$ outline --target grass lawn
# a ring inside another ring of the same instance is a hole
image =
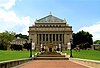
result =
[[[12,60],[25,58],[29,58],[30,54],[30,52],[28,51],[14,51],[4,50],[0,50],[0,62],[3,61]],[[34,54],[37,52],[34,52],[36,51],[32,52]]]
[[[100,61],[100,51],[94,50],[80,50],[80,52],[77,52],[73,50],[72,53],[73,51],[73,58],[78,58],[85,59],[98,60]],[[69,54],[71,52],[67,50],[68,51],[62,51],[65,53]]]

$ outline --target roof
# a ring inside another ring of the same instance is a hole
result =
[[[100,44],[94,44],[92,45],[99,46],[100,46]]]
[[[38,20],[36,20],[36,23],[41,23],[39,22],[44,23],[46,22],[47,24],[47,22],[52,23],[56,23],[54,22],[60,23],[58,22],[62,23],[60,22],[65,23],[66,21],[54,16],[51,14],[49,14],[49,15]]]

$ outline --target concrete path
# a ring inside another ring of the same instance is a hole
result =
[[[18,68],[89,68],[72,62],[68,60],[33,60],[33,61],[23,64],[17,67]]]

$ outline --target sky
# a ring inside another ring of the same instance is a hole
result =
[[[34,25],[35,20],[38,19],[42,18],[46,16],[51,12],[52,14],[53,15],[57,17],[62,19],[66,19],[68,25],[72,26],[73,32],[76,33],[82,30],[87,31],[93,35],[93,40],[100,40],[100,0],[0,0],[0,32],[3,32],[7,30],[8,31],[12,31],[17,33],[21,33],[27,35],[28,35],[29,26]]]

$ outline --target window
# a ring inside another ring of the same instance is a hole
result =
[[[58,41],[58,34],[56,34],[56,41]]]
[[[40,38],[40,42],[41,40],[41,34],[39,34]]]
[[[43,41],[45,41],[45,34],[43,34]]]
[[[62,34],[60,34],[60,41],[62,41]]]
[[[63,35],[63,44],[64,42],[64,33]]]
[[[58,26],[61,27],[61,25]]]
[[[50,33],[50,43],[52,40],[52,35]]]
[[[48,34],[46,34],[46,41],[48,41]]]
[[[55,34],[53,34],[53,41],[55,41]]]

